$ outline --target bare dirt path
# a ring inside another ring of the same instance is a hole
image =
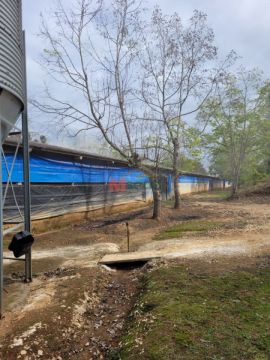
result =
[[[138,289],[138,277],[141,270],[126,272],[113,271],[97,265],[98,260],[106,253],[126,251],[126,233],[125,222],[128,218],[125,213],[125,218],[115,215],[106,222],[96,221],[87,221],[52,233],[37,235],[33,253],[34,282],[26,285],[21,282],[22,264],[5,262],[6,308],[5,319],[0,322],[0,358],[4,360],[17,359],[29,360],[42,358],[54,360],[75,359],[100,359],[113,358],[113,352],[117,350],[124,322],[135,300]],[[170,208],[171,204],[163,204],[163,219],[159,222],[151,220],[151,210],[134,212],[128,217],[131,233],[131,250],[155,252],[168,258],[179,258],[184,262],[195,259],[209,263],[216,261],[227,263],[228,259],[235,258],[239,262],[252,262],[256,257],[270,255],[270,206],[265,201],[261,204],[248,201],[239,201],[233,202],[221,201],[219,196],[202,194],[186,198],[180,210],[176,212]],[[156,235],[171,226],[193,221],[217,222],[225,225],[203,233],[190,232],[175,238],[155,240]]]
[[[190,257],[188,258],[201,257],[229,256],[238,255],[253,256],[269,254],[270,248],[270,204],[262,204],[246,202],[235,202],[231,201],[223,202],[215,202],[201,201],[199,194],[192,199],[195,206],[201,206],[208,211],[214,211],[219,215],[223,213],[225,218],[228,213],[236,218],[248,220],[246,225],[241,229],[236,228],[229,231],[225,231],[221,229],[203,236],[196,237],[195,235],[184,236],[179,239],[173,239],[157,241],[152,241],[139,247],[139,251],[155,252],[166,257]]]

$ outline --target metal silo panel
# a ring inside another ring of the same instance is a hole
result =
[[[24,59],[23,52],[22,26],[21,9],[21,0],[0,0],[0,87],[10,92],[20,99],[23,103],[24,93],[23,64]]]

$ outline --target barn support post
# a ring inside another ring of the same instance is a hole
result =
[[[24,109],[22,115],[22,128],[23,150],[23,165],[24,187],[24,230],[31,232],[31,205],[30,182],[29,159],[29,144],[28,121],[27,93],[27,83],[26,60],[26,52],[25,37],[25,33],[23,30],[23,40],[24,62],[24,94],[25,98],[24,105]],[[25,282],[32,282],[32,254],[31,247],[25,256]]]

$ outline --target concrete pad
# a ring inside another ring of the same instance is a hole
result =
[[[107,265],[114,264],[124,263],[135,262],[141,262],[148,261],[152,259],[160,258],[162,256],[160,252],[150,251],[140,251],[142,252],[138,252],[120,253],[108,254],[103,257],[100,259],[99,264]]]

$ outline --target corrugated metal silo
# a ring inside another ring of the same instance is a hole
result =
[[[21,0],[0,0],[0,116],[2,127],[1,139],[2,143],[6,137],[18,118],[23,108],[24,98],[24,62],[23,45]]]

